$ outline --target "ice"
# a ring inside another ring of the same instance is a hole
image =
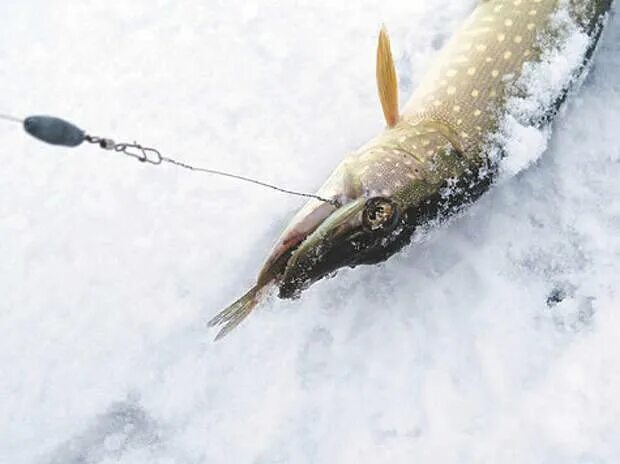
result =
[[[299,301],[275,301],[259,310],[225,340],[213,345],[205,321],[246,290],[279,231],[302,202],[248,185],[164,167],[151,167],[89,147],[70,150],[41,145],[9,123],[0,123],[0,295],[0,462],[5,463],[437,463],[616,463],[620,461],[620,342],[618,281],[620,276],[620,82],[620,27],[612,17],[588,80],[559,117],[550,140],[523,137],[522,155],[532,139],[548,150],[512,167],[512,173],[467,212],[384,265],[345,271],[310,288]],[[294,188],[314,190],[343,156],[380,130],[383,123],[374,83],[375,37],[383,21],[390,30],[404,93],[410,93],[440,46],[478,1],[455,1],[231,0],[225,1],[11,0],[0,2],[0,111],[20,115],[47,113],[68,118],[93,133],[153,145],[184,161],[254,176]]]

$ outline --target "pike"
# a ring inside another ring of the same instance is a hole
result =
[[[258,276],[255,285],[243,296],[209,322],[209,326],[222,326],[215,340],[227,334],[247,316],[274,286],[278,288],[280,298],[293,298],[313,283],[343,267],[376,264],[386,260],[409,243],[414,232],[428,223],[446,219],[477,199],[491,186],[498,171],[498,157],[493,155],[493,142],[509,109],[509,102],[529,64],[541,63],[546,52],[566,38],[571,27],[589,39],[581,60],[571,72],[572,78],[544,105],[539,108],[531,124],[542,128],[550,125],[571,87],[583,77],[604,27],[613,0],[481,0],[469,18],[439,54],[428,73],[401,112],[399,106],[397,75],[387,32],[382,28],[378,40],[376,73],[379,96],[387,126],[383,132],[340,163],[317,194],[333,203],[312,199],[296,215],[277,241]],[[562,14],[569,20],[561,23]]]

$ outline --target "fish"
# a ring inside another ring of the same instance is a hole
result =
[[[208,322],[208,326],[220,328],[215,340],[220,339],[236,327],[276,288],[279,298],[296,298],[312,284],[342,268],[377,264],[385,261],[411,243],[414,233],[432,224],[441,223],[461,211],[489,190],[497,177],[502,156],[506,156],[498,137],[514,98],[523,97],[527,91],[519,84],[533,64],[542,63],[550,50],[561,50],[561,45],[575,32],[587,39],[587,44],[570,73],[571,78],[528,116],[530,126],[549,127],[567,96],[585,74],[610,13],[613,0],[480,0],[466,21],[441,50],[404,107],[400,108],[397,74],[388,33],[384,26],[379,32],[376,62],[377,89],[386,124],[382,132],[341,161],[316,194],[323,200],[313,198],[303,206],[278,238],[250,290]]]

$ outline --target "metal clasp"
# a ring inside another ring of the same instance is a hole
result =
[[[154,148],[145,147],[135,142],[132,144],[121,143],[114,146],[114,151],[124,153],[125,155],[133,157],[137,159],[141,162],[157,165],[162,164],[163,158],[160,152]]]

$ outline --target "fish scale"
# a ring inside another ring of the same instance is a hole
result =
[[[559,2],[546,0],[488,0],[479,5],[462,28],[455,34],[437,59],[403,111],[403,119],[411,123],[428,119],[442,121],[454,128],[470,150],[486,142],[488,135],[497,129],[498,120],[504,112],[502,106],[506,100],[506,93],[521,76],[524,63],[539,60],[542,52],[536,37],[551,34],[551,16],[558,10]]]

